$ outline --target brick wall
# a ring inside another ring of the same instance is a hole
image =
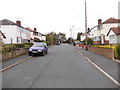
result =
[[[101,44],[101,41],[94,41],[94,44]]]
[[[95,53],[100,54],[112,59],[114,58],[114,50],[112,49],[101,48],[93,47],[89,47],[88,50]]]

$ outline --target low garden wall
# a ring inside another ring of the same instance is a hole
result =
[[[91,47],[88,47],[88,50],[95,53],[103,55],[109,58],[114,59],[114,50],[112,49],[105,48],[93,47],[89,46]]]
[[[28,48],[19,48],[17,49],[16,49],[13,51],[5,53],[2,53],[2,61],[5,60],[13,58],[19,56],[28,52]]]
[[[19,56],[28,52],[29,47],[30,47],[34,44],[32,43],[21,43],[17,44],[2,44],[0,48],[1,53],[0,51],[0,53],[2,58],[0,60],[1,61],[13,58]]]

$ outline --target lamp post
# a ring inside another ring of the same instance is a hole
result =
[[[72,39],[72,29],[70,27],[70,36]]]

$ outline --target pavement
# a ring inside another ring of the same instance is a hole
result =
[[[11,65],[24,59],[29,57],[29,55],[27,54],[25,54],[14,58],[2,61],[2,69]]]
[[[119,78],[117,77],[118,71],[117,65],[118,63],[111,60],[110,59],[110,63],[106,64],[109,60],[108,58],[107,62],[105,56],[103,61],[103,56],[98,55],[91,52],[85,51],[85,50],[78,47],[74,47],[71,45],[65,44],[61,45],[57,45],[49,49],[49,51],[47,55],[38,57],[40,56],[33,57],[26,61],[12,68],[7,70],[2,73],[3,84],[3,88],[118,88],[118,85],[117,85],[106,76],[97,69],[90,63],[81,55],[77,52],[75,51],[77,50],[81,52],[83,54],[87,56],[94,62],[99,66],[103,68],[103,69],[106,68],[108,69],[104,69],[109,73],[114,76],[115,75],[114,79],[115,78]],[[114,73],[116,74],[111,74]]]
[[[97,65],[110,75],[115,79],[118,81],[120,80],[118,76],[119,76],[120,70],[119,72],[120,67],[120,63],[113,60],[102,55],[94,53],[90,51],[86,51],[86,50],[80,47],[73,47],[76,49],[81,52],[84,56],[88,58]]]

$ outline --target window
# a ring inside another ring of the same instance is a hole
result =
[[[110,41],[111,40],[115,39],[115,35],[111,35],[110,37]]]
[[[109,42],[112,43],[116,43],[116,39],[115,35],[110,35],[109,38]]]
[[[100,36],[97,36],[93,38],[95,42],[96,41],[100,41]]]

